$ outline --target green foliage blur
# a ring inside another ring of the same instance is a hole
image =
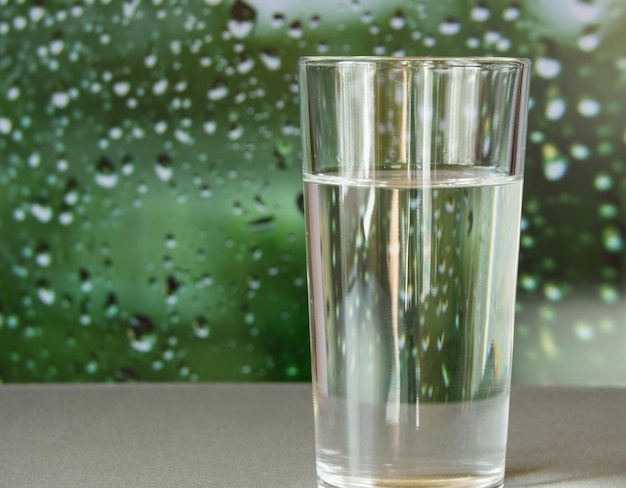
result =
[[[626,237],[626,56],[621,35],[626,24],[626,6],[618,0],[422,1],[363,1],[161,0],[25,2],[3,2],[0,11],[0,382],[107,381],[293,381],[310,379],[310,370],[296,60],[302,55],[509,56],[532,58],[533,64],[513,377],[515,382],[626,384],[626,270],[624,244]]]

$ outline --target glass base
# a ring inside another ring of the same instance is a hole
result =
[[[423,477],[407,479],[377,479],[353,478],[334,476],[332,480],[326,480],[318,477],[318,488],[501,488],[505,485],[503,476],[498,476],[453,476]]]

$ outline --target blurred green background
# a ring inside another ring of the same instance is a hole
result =
[[[626,3],[620,0],[421,1],[101,0],[39,2],[0,0],[0,382],[107,381],[281,381],[310,379],[296,60],[301,55],[519,56],[532,58],[533,66],[513,376],[515,383],[626,384],[626,46]]]

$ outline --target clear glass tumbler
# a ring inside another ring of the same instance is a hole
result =
[[[318,483],[320,487],[412,487],[487,488],[503,486],[505,467],[515,298],[528,96],[529,60],[509,58],[310,57],[299,60],[303,162]]]

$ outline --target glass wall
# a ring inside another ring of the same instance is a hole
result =
[[[310,378],[296,59],[303,55],[519,56],[533,59],[514,367],[515,382],[626,384],[626,72],[626,52],[623,46],[626,6],[621,0],[420,1],[106,0],[39,2],[0,0],[0,381],[243,381],[306,380]]]

